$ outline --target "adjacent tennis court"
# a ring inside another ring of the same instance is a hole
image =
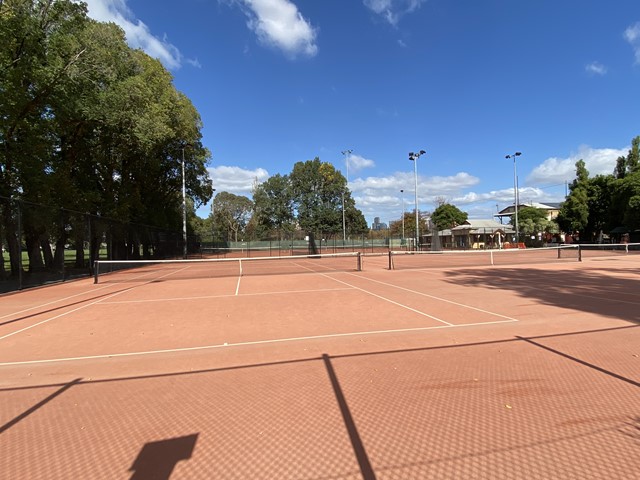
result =
[[[633,251],[555,251],[496,253],[489,255],[336,254],[274,259],[231,259],[221,262],[101,264],[98,277],[0,297],[0,478],[169,478],[282,479],[635,478],[640,467],[640,256]]]

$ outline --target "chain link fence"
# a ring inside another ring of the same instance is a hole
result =
[[[0,197],[0,292],[7,292],[92,275],[94,260],[123,260],[147,258],[178,258],[182,256],[184,242],[182,233],[146,225],[127,223],[91,214],[24,201]],[[197,251],[197,240],[189,237],[189,251]]]

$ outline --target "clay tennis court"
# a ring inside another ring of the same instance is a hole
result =
[[[637,478],[640,462],[640,255],[618,255],[577,261],[389,270],[386,256],[364,256],[361,271],[304,268],[304,273],[238,275],[231,271],[219,276],[189,278],[189,272],[177,268],[115,272],[95,285],[92,278],[0,297],[0,477],[10,479],[68,478],[133,479],[201,478],[214,479],[515,479]]]

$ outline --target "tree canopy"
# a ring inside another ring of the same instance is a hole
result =
[[[457,207],[451,204],[442,201],[439,206],[434,211],[431,216],[432,221],[436,226],[438,230],[449,229],[461,224],[467,220],[468,214],[462,211]]]
[[[189,99],[175,89],[172,76],[158,61],[126,45],[123,31],[113,24],[100,23],[88,18],[85,4],[69,0],[5,0],[0,3],[0,109],[0,182],[1,222],[10,253],[12,273],[18,269],[18,243],[16,219],[10,202],[26,201],[71,209],[124,222],[137,222],[180,231],[182,205],[181,190],[183,160],[188,197],[196,205],[208,201],[213,189],[205,167],[211,155],[201,142],[201,118]],[[44,224],[52,221],[35,214],[22,219],[27,245],[40,245]],[[65,235],[74,235],[71,229],[60,226],[60,243],[65,244]],[[34,251],[29,250],[31,265],[38,264]],[[129,241],[123,237],[116,242]]]
[[[613,172],[609,175],[598,175],[594,177],[590,177],[583,160],[576,161],[576,179],[570,184],[570,192],[562,206],[557,221],[561,229],[569,233],[578,233],[581,240],[590,241],[597,241],[602,234],[608,232],[617,227],[623,227],[630,232],[640,229],[640,136],[632,139],[632,145],[627,155],[618,158]]]
[[[258,231],[268,235],[292,231],[297,226],[307,233],[321,233],[325,235],[335,235],[343,231],[343,211],[346,234],[360,234],[366,232],[368,228],[364,215],[356,206],[347,185],[346,179],[330,162],[322,162],[317,156],[315,159],[296,163],[289,175],[274,175],[254,189],[254,214]]]

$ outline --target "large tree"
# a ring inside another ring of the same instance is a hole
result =
[[[558,233],[558,227],[555,221],[548,219],[547,213],[545,210],[533,207],[527,206],[519,209],[519,223],[520,233],[528,236],[543,233],[555,234]]]
[[[449,203],[443,202],[435,209],[431,216],[431,220],[436,226],[438,230],[449,229],[461,224],[467,220],[468,214],[462,211],[457,207]]]
[[[233,238],[233,241],[238,241],[239,236],[243,233],[245,228],[250,220],[253,207],[253,203],[248,197],[236,195],[228,192],[221,192],[214,198],[214,219],[217,225],[223,225],[227,233],[227,238]]]
[[[108,217],[121,224],[137,222],[180,231],[182,203],[182,164],[184,160],[187,194],[196,205],[210,199],[212,188],[205,166],[211,154],[201,145],[201,120],[191,102],[174,88],[172,77],[158,61],[126,45],[123,32],[113,24],[104,24],[88,19],[84,4],[69,0],[0,0],[0,112],[0,195],[3,229],[10,252],[12,274],[19,268],[19,243],[23,238],[28,248],[31,269],[42,264],[41,250],[47,263],[61,263],[64,244],[70,235],[76,247],[78,261],[85,261],[81,246],[90,239],[94,257],[105,230],[94,219]],[[77,215],[53,215],[42,210],[23,208],[22,231],[17,231],[16,201],[24,207],[31,202],[93,214],[91,225]],[[126,246],[125,254],[139,254],[139,244],[148,240],[126,228],[112,229],[117,238],[109,244]],[[57,259],[53,259],[49,243],[55,240]],[[88,227],[92,238],[85,238]]]
[[[330,163],[321,161],[317,157],[313,160],[296,163],[290,176],[292,193],[299,226],[304,230],[310,233],[317,233],[334,234],[342,230],[342,202],[343,194],[348,200],[349,194],[345,177]]]
[[[285,175],[276,174],[255,187],[253,194],[254,208],[254,214],[257,231],[269,237],[274,233],[278,238],[282,238],[283,234],[292,231],[294,227],[294,204],[289,176]]]
[[[570,233],[583,232],[588,222],[589,212],[588,197],[589,187],[589,174],[587,169],[583,160],[576,161],[576,177],[570,186],[570,194],[562,205],[558,216],[556,220],[561,229],[565,232]]]

